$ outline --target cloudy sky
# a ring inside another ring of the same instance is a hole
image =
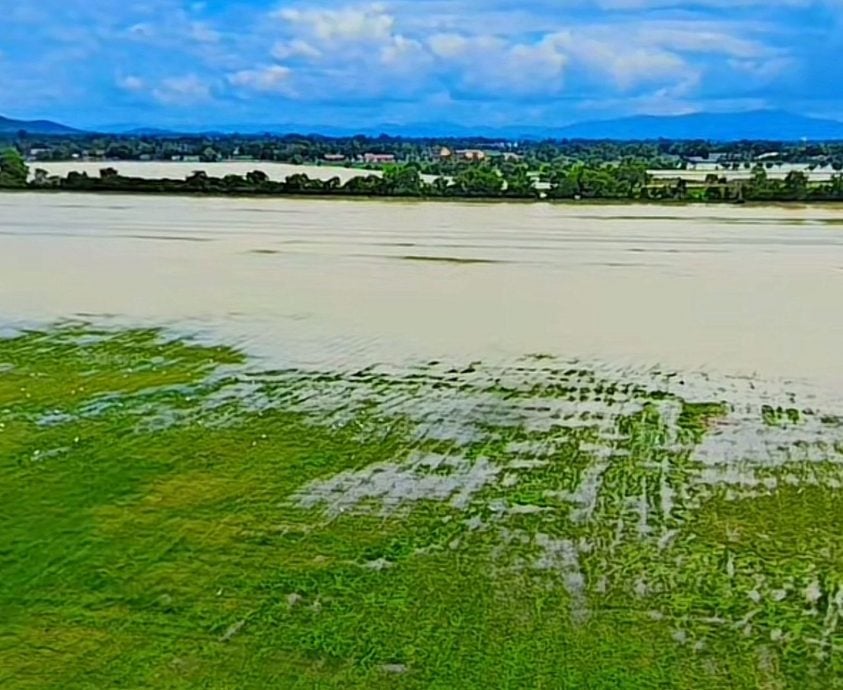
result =
[[[0,114],[16,117],[48,117],[83,126],[125,123],[167,126],[248,123],[291,123],[337,125],[446,122],[494,125],[545,125],[642,113],[661,114],[775,108],[843,119],[843,87],[839,78],[843,41],[843,0],[387,0],[383,2],[243,0],[0,0]]]

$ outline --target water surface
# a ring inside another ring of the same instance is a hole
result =
[[[843,289],[843,216],[836,208],[608,206],[267,199],[217,199],[65,194],[9,194],[0,196],[0,313],[5,322],[113,315],[124,321],[162,323],[201,331],[301,365],[363,364],[443,356],[497,360],[539,353],[666,368],[808,380],[836,388],[843,378],[843,320],[839,302]]]

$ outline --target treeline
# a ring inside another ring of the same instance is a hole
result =
[[[680,167],[690,159],[715,161],[724,167],[734,168],[754,164],[762,155],[767,166],[782,163],[828,166],[843,171],[843,142],[811,143],[794,143],[759,141],[724,142],[659,140],[644,141],[534,140],[505,141],[480,137],[425,137],[361,136],[335,137],[301,134],[273,135],[181,135],[162,133],[140,133],[129,135],[106,135],[40,136],[21,132],[15,135],[0,136],[0,143],[17,149],[22,155],[35,161],[60,161],[84,158],[121,161],[138,160],[163,161],[186,158],[203,162],[242,159],[298,164],[325,162],[327,157],[351,165],[369,153],[395,156],[396,162],[420,164],[424,173],[449,175],[467,162],[458,156],[442,158],[441,150],[479,150],[490,156],[517,155],[532,169],[537,170],[544,166],[580,162],[593,165],[632,158],[645,162],[652,168]]]
[[[85,191],[227,195],[338,195],[378,197],[414,197],[509,198],[536,199],[540,197],[532,179],[523,168],[513,175],[505,175],[499,170],[488,166],[467,168],[454,178],[439,177],[427,182],[422,176],[418,167],[413,165],[392,165],[384,168],[381,174],[356,175],[343,183],[338,176],[327,179],[313,178],[304,173],[290,175],[283,181],[272,180],[263,171],[254,171],[244,175],[209,176],[205,171],[197,171],[183,179],[152,179],[122,176],[114,168],[104,168],[97,177],[78,172],[71,172],[65,177],[50,176],[38,169],[27,187],[34,189],[56,189],[70,191]]]
[[[541,190],[536,187],[535,179],[527,175],[505,177],[490,168],[471,168],[454,179],[440,178],[425,182],[412,166],[395,166],[384,171],[383,176],[371,175],[353,177],[342,184],[339,178],[317,179],[304,174],[290,175],[283,181],[275,181],[259,170],[240,176],[211,177],[200,170],[183,179],[151,179],[121,176],[112,170],[104,170],[99,177],[73,172],[62,178],[37,175],[26,186],[31,189],[54,189],[70,191],[253,196],[297,195],[426,198],[592,200],[740,203],[747,201],[765,201],[780,202],[843,201],[843,176],[835,176],[828,182],[810,182],[803,173],[791,173],[786,180],[770,180],[763,171],[745,181],[710,180],[703,184],[691,185],[682,179],[653,181],[646,173],[637,178],[622,166],[591,168],[584,166],[554,176],[550,184]]]

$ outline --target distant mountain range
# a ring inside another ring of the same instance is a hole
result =
[[[653,139],[657,138],[678,139],[737,140],[743,139],[796,141],[801,139],[820,140],[843,139],[843,122],[804,116],[776,110],[760,110],[737,113],[699,113],[671,116],[635,116],[610,120],[579,123],[555,130],[555,136],[562,138],[603,139]]]
[[[30,134],[52,135],[71,134],[79,134],[83,131],[48,120],[39,120],[29,121],[12,119],[0,116],[0,134],[14,134],[23,130]]]
[[[336,137],[360,134],[372,136],[383,134],[406,137],[485,137],[499,139],[610,139],[623,140],[646,139],[702,139],[716,141],[731,141],[744,139],[767,140],[843,140],[843,122],[800,115],[778,110],[758,110],[736,113],[699,113],[665,116],[641,115],[608,120],[583,122],[559,127],[475,127],[446,123],[421,123],[409,125],[381,124],[358,128],[293,124],[237,124],[213,127],[189,127],[178,131],[140,125],[114,125],[95,128],[100,132],[138,136],[170,136],[178,134],[282,134],[286,133],[317,134]],[[0,117],[0,134],[25,130],[32,134],[80,134],[80,130],[47,120],[25,121]]]

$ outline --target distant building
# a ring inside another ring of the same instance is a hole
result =
[[[446,147],[442,147],[439,152],[439,157],[442,159],[449,159],[452,157],[453,153],[450,148]]]
[[[456,153],[457,156],[465,160],[472,161],[481,161],[486,159],[487,155],[485,151],[474,149],[464,149],[462,150],[457,150]]]
[[[346,156],[342,154],[325,154],[322,159],[328,162],[337,163],[346,161]]]
[[[395,163],[396,159],[395,155],[389,154],[366,153],[363,157],[364,163],[377,164]]]
[[[689,170],[707,171],[711,171],[719,169],[720,163],[720,159],[718,155],[716,158],[714,153],[709,157],[694,156],[684,157],[683,159],[685,168]]]

